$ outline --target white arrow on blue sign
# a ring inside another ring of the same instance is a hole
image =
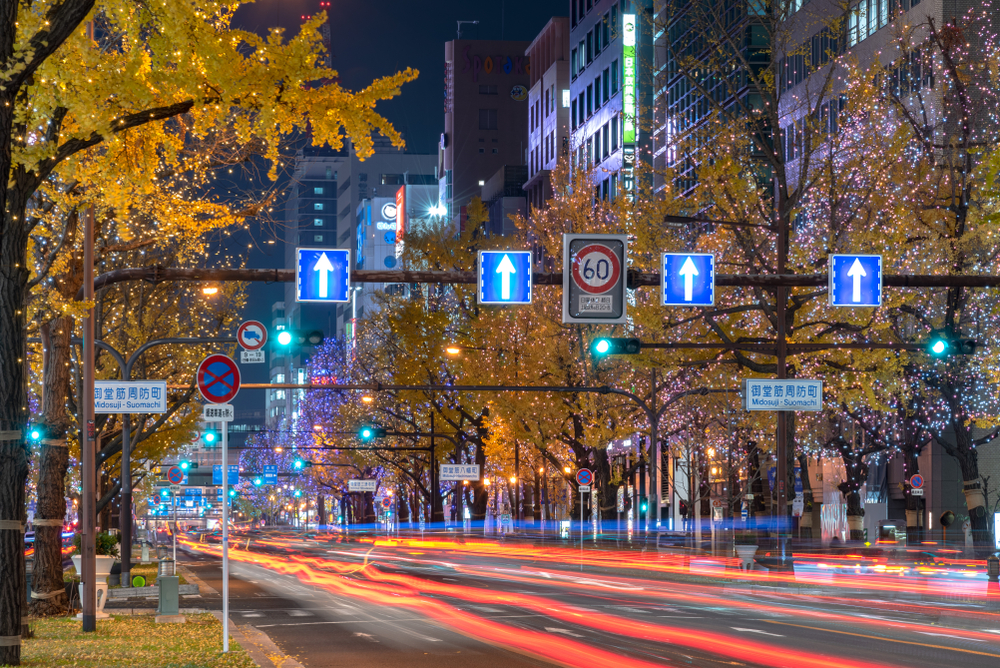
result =
[[[882,284],[883,276],[881,255],[844,255],[836,254],[829,256],[829,280],[828,287],[829,301],[832,306],[845,307],[879,307],[882,302]]]
[[[309,302],[345,303],[350,301],[350,250],[338,249],[296,248],[296,302]]]
[[[278,481],[278,469],[277,465],[263,465],[263,484],[272,485],[276,485]]]
[[[671,306],[714,306],[715,292],[714,255],[699,253],[664,253],[662,258],[661,285],[661,304]]]
[[[532,291],[531,251],[479,251],[478,300],[479,304],[531,304]]]

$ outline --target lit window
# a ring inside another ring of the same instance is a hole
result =
[[[324,210],[324,206],[322,202],[317,202],[315,203],[314,204],[314,210],[320,211]]]
[[[315,187],[313,190],[315,195],[323,195],[324,189],[321,187]]]
[[[321,218],[314,218],[314,226],[322,227],[323,223],[323,219]]]
[[[564,89],[562,92],[562,108],[569,108],[571,103],[570,89]]]

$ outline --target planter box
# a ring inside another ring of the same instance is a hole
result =
[[[136,587],[109,589],[109,599],[121,599],[137,597],[142,598],[159,596],[159,587],[154,585],[145,587]],[[184,584],[179,586],[178,594],[182,595],[199,594],[198,585],[194,584]]]

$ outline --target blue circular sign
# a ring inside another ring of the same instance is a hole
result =
[[[579,485],[584,486],[588,486],[592,484],[593,480],[593,474],[591,470],[584,468],[577,471],[576,478]]]
[[[396,267],[397,262],[396,258],[393,256],[387,256],[384,260],[385,267],[392,268]]]
[[[924,481],[923,477],[919,474],[914,474],[909,480],[911,487],[915,489],[920,489],[923,487]]]

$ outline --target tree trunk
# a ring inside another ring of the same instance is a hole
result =
[[[849,531],[849,539],[853,542],[864,542],[865,536],[864,537],[863,519],[864,511],[862,507],[860,493],[857,491],[850,491],[844,495],[847,506],[846,515]]]
[[[978,453],[971,443],[964,443],[960,442],[956,450],[963,478],[963,491],[967,504],[974,547],[977,558],[984,558],[994,551],[994,546],[990,536],[985,496],[982,481],[979,476],[978,465]],[[959,435],[960,440],[967,440],[967,432]],[[966,435],[966,439],[961,438]]]
[[[30,610],[33,615],[43,616],[65,614],[69,608],[63,581],[63,565],[61,532],[65,517],[65,477],[69,462],[67,442],[70,420],[65,405],[70,392],[70,376],[68,362],[70,358],[73,320],[63,316],[41,326],[41,335],[44,352],[43,394],[41,411],[43,436],[38,458],[38,482],[35,527],[35,549]]]
[[[474,499],[472,509],[472,519],[476,522],[484,522],[486,518],[489,498],[489,488],[485,486],[482,479],[473,484],[474,490]],[[482,475],[485,475],[486,470],[485,463],[485,453],[481,443],[477,443],[475,454],[475,462],[480,468]]]
[[[800,470],[800,476],[803,488],[803,513],[799,523],[800,535],[803,540],[811,540],[813,535],[812,518],[812,510],[814,502],[814,495],[811,486],[811,481],[808,472],[808,461],[805,454],[799,454],[798,459]]]

